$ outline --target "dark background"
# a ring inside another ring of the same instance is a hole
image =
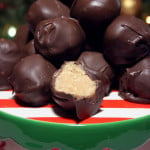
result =
[[[18,27],[26,22],[25,19],[25,14],[27,11],[32,2],[34,2],[34,0],[0,0],[0,37],[7,38],[13,38],[13,36],[11,37],[9,36],[8,31],[11,27],[15,27],[17,29]],[[150,0],[121,0],[122,4],[122,13],[126,14],[130,13],[128,14],[134,15],[142,19],[146,22],[146,17],[149,16],[150,16]]]

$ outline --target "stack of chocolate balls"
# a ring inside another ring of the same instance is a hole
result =
[[[99,108],[104,97],[108,95],[114,87],[114,83],[118,85],[117,89],[122,97],[127,100],[139,103],[150,103],[150,45],[150,28],[141,20],[133,16],[121,16],[120,11],[121,7],[120,0],[68,0],[36,0],[29,8],[25,16],[27,21],[25,25],[21,26],[18,31],[14,40],[10,41],[3,39],[0,40],[0,60],[4,67],[1,67],[0,78],[1,90],[11,89],[12,88],[17,98],[20,102],[29,106],[41,106],[50,103],[53,98],[55,104],[68,111],[73,110],[80,121],[91,116],[98,112]]]

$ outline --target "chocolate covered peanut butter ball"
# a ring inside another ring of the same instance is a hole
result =
[[[108,61],[112,64],[116,66],[121,65],[132,65],[140,60],[146,56],[150,53],[150,29],[148,25],[142,20],[133,16],[123,15],[118,17],[108,26],[108,27],[105,33],[104,40],[104,54]]]
[[[37,24],[41,21],[47,19],[52,19],[57,17],[64,16],[69,17],[70,15],[70,9],[68,7],[58,0],[37,0],[29,7],[29,11],[28,9],[26,16],[26,19],[30,26],[31,27],[31,31],[34,32]]]
[[[54,73],[52,80],[52,88],[53,98],[56,103],[63,108],[69,110],[75,110],[77,118],[81,120],[89,117],[93,115],[98,112],[101,103],[104,96],[108,95],[111,89],[112,82],[114,75],[111,67],[106,61],[102,54],[98,52],[88,51],[83,51],[77,61],[69,61],[64,63],[59,70]]]
[[[85,36],[84,32],[76,19],[65,17],[58,17],[58,18],[46,20],[42,21],[37,25],[35,33],[35,47],[36,51],[42,55],[50,61],[56,66],[60,66],[65,60],[75,60],[79,56],[85,41]]]
[[[73,61],[69,61],[64,63],[59,70],[54,73],[52,80],[52,87],[51,85],[54,100],[59,106],[67,110],[75,110],[76,115],[78,119],[82,120],[87,118],[93,115],[99,110],[100,104],[105,94],[103,86],[101,81],[94,78],[93,79],[93,75],[92,75],[84,69],[83,65],[77,62]]]
[[[15,66],[12,74],[10,75],[9,80],[9,81],[12,86],[17,98],[19,102],[26,104],[29,106],[41,106],[46,104],[50,102],[51,96],[50,86],[52,78],[53,73],[56,71],[55,67],[49,62],[42,57],[42,56],[38,54],[35,54],[28,56],[21,59]]]
[[[121,7],[120,0],[75,0],[72,5],[71,10],[71,17],[78,19],[85,32],[87,37],[87,41],[93,46],[96,46],[100,44],[102,40],[104,32],[104,31],[106,28],[112,21],[114,19],[120,14]]]
[[[11,74],[16,63],[21,59],[21,55],[22,55],[20,50],[19,49],[17,45],[14,41],[5,39],[4,38],[0,38],[0,90],[6,90],[11,89],[11,87],[7,79],[10,74]]]
[[[133,66],[129,68],[127,68],[125,72],[122,76],[120,80],[119,93],[122,98],[128,101],[134,102],[137,103],[146,103],[150,104],[150,56],[148,56],[137,63]]]

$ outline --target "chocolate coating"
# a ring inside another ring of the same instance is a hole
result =
[[[78,119],[81,120],[83,120],[89,117],[90,117],[98,112],[99,110],[100,105],[104,96],[104,94],[103,89],[100,89],[101,85],[101,83],[98,83],[97,81],[97,83],[99,87],[97,87],[97,89],[95,93],[96,94],[92,96],[92,97],[80,99],[81,100],[76,100],[76,98],[68,94],[62,93],[60,93],[54,90],[53,91],[54,96],[53,97],[54,101],[61,107],[66,110],[70,110],[70,111],[74,110]]]
[[[79,55],[82,49],[84,43],[85,37],[84,33],[77,20],[76,20],[72,18],[62,17],[58,17],[58,18],[41,21],[37,26],[35,33],[35,46],[36,50],[46,58],[52,62],[56,66],[60,66],[64,61],[65,60],[72,60],[76,59]]]
[[[103,85],[105,91],[105,95],[108,95],[111,89],[111,86],[114,75],[113,71],[111,67],[107,62],[103,56],[103,54],[98,52],[86,51],[82,53],[78,59],[78,62],[82,64],[83,67],[86,71],[87,72],[91,75],[94,76],[92,77],[98,80],[102,80],[100,81],[104,84]]]
[[[22,102],[29,105],[30,106],[40,106],[48,103],[49,101],[50,103],[51,94],[50,87],[52,76],[56,69],[55,68],[52,64],[44,59],[41,55],[37,54],[34,54],[23,58],[16,64],[14,69],[13,72],[9,78],[9,81],[12,86],[17,98]]]
[[[105,94],[105,90],[101,81],[102,80],[98,80],[93,77],[93,73],[91,76],[90,72],[86,72],[86,70],[84,70],[84,66],[82,67],[86,74],[92,81],[96,83],[96,88],[94,94],[93,94],[89,96],[83,96],[79,97],[73,94],[64,92],[65,91],[59,91],[55,88],[56,84],[56,79],[57,81],[58,76],[63,70],[63,66],[69,62],[65,62],[65,64],[63,64],[59,70],[54,73],[52,80],[52,88],[53,98],[56,103],[63,108],[67,110],[74,110],[78,119],[81,120],[85,119],[93,115],[98,112],[100,105]],[[74,62],[74,63],[82,66],[83,65],[78,62]],[[69,78],[68,81],[66,84],[69,84]],[[76,86],[72,88],[78,88]],[[82,82],[81,79],[80,82]],[[86,82],[85,84],[87,84]]]
[[[28,43],[23,46],[22,51],[23,55],[22,53],[23,57],[28,56],[34,54],[36,54],[36,51],[34,45],[34,39],[28,42]]]
[[[148,25],[146,24],[140,19],[133,16],[127,16],[123,15],[116,18],[109,26],[106,31],[104,39],[104,54],[107,59],[114,65],[131,65],[135,63],[141,59],[146,56],[150,53],[150,29]]]
[[[21,26],[17,29],[17,32],[14,38],[14,42],[18,45],[20,49],[23,49],[21,48],[31,40],[34,38],[33,34],[31,33],[30,28],[28,24],[25,24]]]
[[[126,100],[137,103],[149,103],[150,105],[150,56],[147,57],[140,61],[138,63],[131,67],[126,69],[125,73],[122,76],[120,80],[119,92],[120,96],[124,98]]]
[[[8,77],[12,72],[15,65],[21,58],[21,52],[15,42],[6,39],[0,38],[0,90],[6,90],[11,89],[11,87],[7,79]]]
[[[120,5],[120,0],[75,0],[71,8],[71,17],[75,18],[79,21],[85,32],[86,33],[88,42],[93,45],[96,46],[100,43],[102,38],[103,38],[103,33],[106,28],[112,21],[115,18],[120,14],[121,4]]]
[[[37,24],[41,21],[47,19],[52,19],[57,17],[64,16],[69,17],[70,15],[70,9],[65,5],[61,2],[57,0],[36,0],[30,7],[26,15],[26,19],[27,21],[30,25],[32,32],[35,30]]]

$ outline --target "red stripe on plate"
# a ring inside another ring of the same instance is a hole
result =
[[[0,99],[0,108],[4,108],[17,107],[22,107],[18,105],[14,100],[15,99],[8,99],[6,100]]]
[[[36,120],[49,122],[60,123],[67,123],[71,124],[69,123],[78,124],[89,124],[104,123],[113,122],[127,120],[132,119],[134,118],[97,118],[95,117],[86,119],[82,121],[78,122],[76,120],[70,119],[59,117],[37,117],[33,118],[27,118],[30,119]]]
[[[0,99],[0,108],[22,108],[26,107],[24,106],[17,104],[15,100],[13,99]],[[49,104],[49,105],[42,106],[41,108],[51,108],[55,106],[53,104]],[[36,106],[35,109],[37,108]],[[30,106],[29,108],[31,108]]]
[[[94,118],[89,118],[80,122],[82,124],[86,124],[95,123],[93,124],[100,123],[104,123],[113,122],[127,120],[132,119],[134,118],[100,118],[92,117]]]
[[[150,104],[142,104],[134,103],[123,100],[103,100],[103,101],[101,105],[102,108],[150,108]],[[13,99],[0,99],[0,108],[14,108],[25,107],[23,106],[22,106],[16,103],[17,102]],[[55,106],[53,104],[49,104],[41,107],[44,108],[48,108],[50,107],[51,108]]]
[[[4,93],[5,91],[12,92],[14,91],[12,89],[8,90],[5,90]],[[3,91],[2,91],[2,92],[3,92]]]
[[[59,117],[34,117],[30,118],[27,119],[30,119],[42,121],[50,122],[59,123],[71,123],[76,124],[77,123],[76,120],[70,119]]]
[[[110,92],[118,92],[118,90],[115,90],[115,89]]]
[[[150,104],[142,104],[134,103],[123,100],[103,100],[102,104],[101,105],[102,108],[150,108]]]

